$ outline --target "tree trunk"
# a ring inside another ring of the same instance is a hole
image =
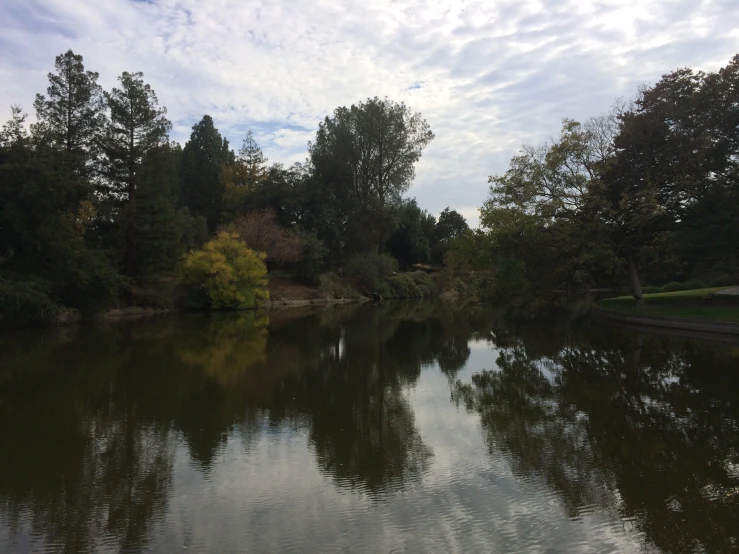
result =
[[[634,261],[633,256],[628,256],[628,270],[630,282],[632,290],[632,294],[635,299],[635,303],[636,311],[639,313],[643,312],[645,307],[641,286],[636,267]]]
[[[128,197],[129,195],[128,208],[127,235],[126,242],[125,272],[128,277],[133,276],[135,265],[135,227],[136,205],[135,186],[132,179],[128,185]]]
[[[129,131],[129,143],[128,176],[127,190],[128,194],[128,215],[126,241],[125,268],[125,274],[129,277],[133,277],[135,266],[135,232],[136,202],[135,171],[134,133],[133,122]]]

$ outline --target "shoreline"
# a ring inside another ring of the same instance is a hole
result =
[[[295,308],[355,304],[361,304],[373,302],[372,298],[364,296],[335,298],[331,297],[317,298],[287,299],[282,298],[273,300],[262,301],[251,307],[242,309],[196,310],[178,307],[166,308],[152,308],[135,306],[115,309],[100,313],[88,318],[83,318],[80,313],[72,310],[60,313],[54,320],[44,324],[28,325],[21,325],[25,328],[38,328],[61,327],[93,323],[108,323],[144,319],[157,316],[192,313],[243,312],[259,310],[264,310],[268,311]],[[0,326],[0,330],[15,327],[12,325]],[[407,300],[402,298],[386,298],[382,300]]]
[[[263,309],[269,310],[304,307],[308,306],[337,305],[356,303],[364,303],[372,300],[367,297],[358,297],[354,298],[320,298],[298,299],[279,299],[263,301],[252,307],[241,310],[190,310],[183,308],[147,308],[135,306],[110,310],[96,315],[88,319],[83,319],[78,312],[67,312],[60,314],[58,318],[48,326],[54,327],[91,322],[112,322],[126,320],[133,320],[178,313],[187,313],[229,311],[250,311]]]
[[[261,301],[255,306],[238,310],[190,310],[183,308],[152,308],[132,307],[116,309],[99,314],[91,319],[99,321],[115,321],[123,319],[134,319],[174,313],[185,313],[229,311],[249,311],[262,309],[266,310],[306,306],[360,303],[371,301],[369,297],[360,297],[356,298],[322,298],[300,299],[281,299]],[[68,323],[73,323],[81,320],[77,319]]]
[[[739,323],[690,319],[660,316],[652,316],[637,314],[627,314],[619,313],[602,308],[594,304],[591,311],[594,318],[616,323],[637,326],[649,327],[683,331],[693,331],[724,335],[734,335],[739,336]]]

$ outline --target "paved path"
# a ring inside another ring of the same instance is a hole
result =
[[[739,296],[739,286],[734,286],[736,287],[731,287],[717,292],[714,294],[721,295],[734,295]]]

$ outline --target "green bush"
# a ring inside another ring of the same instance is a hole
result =
[[[739,276],[728,274],[714,278],[710,283],[710,287],[717,287],[730,286],[739,284]]]
[[[398,263],[396,259],[389,255],[385,254],[380,254],[382,255],[377,255],[377,262],[378,273],[381,278],[389,276],[398,271]]]
[[[376,291],[385,298],[428,298],[433,296],[434,287],[433,278],[423,272],[413,272],[411,273],[404,273],[390,277],[380,283]]]
[[[419,288],[424,287],[430,290],[434,290],[435,286],[434,278],[429,274],[424,271],[421,270],[408,273],[409,276]]]
[[[393,272],[397,271],[397,261],[392,257],[385,255],[381,255],[371,252],[365,252],[356,255],[347,262],[345,269],[346,276],[356,281],[361,287],[370,292],[378,292],[383,280],[390,276]]]
[[[702,281],[698,279],[693,279],[688,281],[685,283],[686,289],[684,290],[693,290],[706,288],[706,284]]]
[[[318,289],[333,298],[355,298],[361,296],[360,292],[350,283],[346,279],[342,279],[336,273],[328,272],[318,276]]]
[[[671,282],[665,285],[661,288],[661,292],[676,292],[681,291],[688,290],[685,283]]]
[[[61,310],[61,306],[52,300],[47,292],[49,287],[47,283],[41,280],[29,279],[22,281],[13,281],[0,278],[0,315],[3,323],[22,324],[45,324],[54,321]]]
[[[327,254],[327,250],[320,239],[315,234],[305,234],[301,235],[303,245],[300,259],[295,263],[293,272],[294,278],[311,285],[318,283],[319,276],[324,267],[325,258]]]
[[[388,278],[386,282],[386,288],[388,289],[385,294],[389,298],[416,298],[421,296],[420,291],[411,277],[405,274],[404,274]]]
[[[402,274],[401,275],[390,277],[386,282],[387,291],[383,295],[389,298],[427,298],[432,296],[432,291],[427,284],[422,283],[418,284],[410,274]]]
[[[642,292],[645,294],[653,294],[662,292],[662,288],[657,286],[644,286]]]
[[[84,316],[90,316],[110,308],[115,304],[118,295],[123,285],[122,277],[116,272],[103,254],[97,251],[86,249],[75,254],[74,262],[57,284],[59,288],[58,297],[61,304],[78,310]]]
[[[683,283],[675,282],[670,282],[665,285],[655,292],[675,292],[691,290],[701,289],[706,287],[705,283],[698,279],[694,279]],[[646,290],[648,289],[652,290],[652,287],[645,287],[645,293],[651,293]]]

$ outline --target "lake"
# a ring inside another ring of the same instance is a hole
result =
[[[506,324],[494,309],[420,302],[291,309],[284,311],[169,315],[142,321],[0,332],[0,553],[51,552],[564,552],[725,552],[739,549],[739,343],[659,336],[585,323]]]

